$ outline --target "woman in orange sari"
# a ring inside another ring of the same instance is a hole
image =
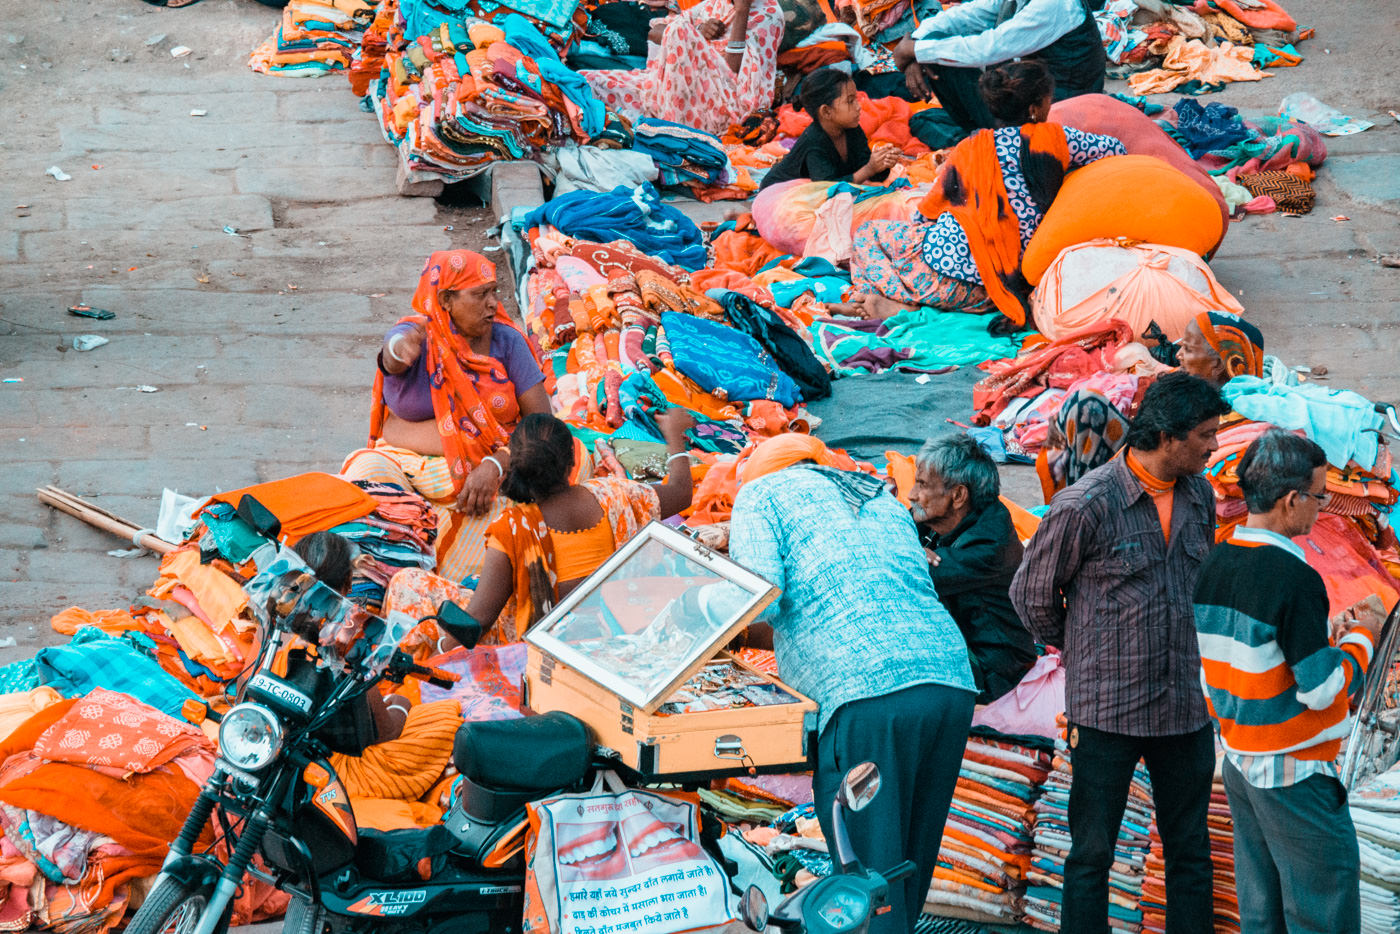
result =
[[[685,433],[695,422],[685,410],[675,406],[656,416],[668,448],[667,475],[663,483],[645,484],[618,477],[595,478],[579,484],[571,483],[573,440],[566,425],[552,416],[526,416],[511,438],[515,456],[503,490],[516,504],[506,508],[489,530],[482,579],[466,611],[485,628],[496,622],[500,641],[516,641],[648,522],[669,517],[689,507],[694,492]]]
[[[883,318],[920,306],[978,313],[998,311],[1017,329],[1027,324],[1029,287],[1020,273],[1021,254],[1044,217],[1069,169],[1127,151],[1119,140],[1046,122],[1055,86],[1047,68],[1038,62],[1018,62],[987,70],[978,84],[984,100],[1001,125],[995,130],[979,130],[951,150],[932,191],[919,206],[925,221],[869,221],[856,231],[851,266],[853,282],[859,293],[844,310],[866,317]]]
[[[485,555],[485,531],[502,509],[497,493],[510,464],[509,437],[522,415],[550,412],[543,374],[521,332],[510,322],[496,296],[496,267],[479,254],[467,250],[437,251],[429,257],[412,300],[413,313],[388,332],[379,356],[368,446],[349,455],[340,472],[349,479],[385,482],[418,492],[433,504],[438,517],[437,573],[452,581],[475,581]]]

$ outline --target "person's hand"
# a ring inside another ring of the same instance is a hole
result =
[[[1370,595],[1336,616],[1330,622],[1330,633],[1332,641],[1336,642],[1353,628],[1361,628],[1371,633],[1374,638],[1379,639],[1387,614],[1386,608],[1378,596]]]
[[[937,567],[941,562],[941,557],[932,549],[925,547],[924,549],[926,556],[931,567]]]
[[[916,64],[915,43],[912,38],[906,37],[898,43],[893,51],[894,64],[900,71],[904,71],[912,64]]]
[[[700,22],[697,27],[702,36],[709,41],[713,41],[718,39],[725,34],[726,26],[722,21],[715,19],[708,19]]]
[[[501,473],[491,461],[484,461],[469,473],[457,498],[456,508],[472,516],[483,516],[489,511],[498,493],[501,482]]]
[[[928,101],[932,96],[932,91],[929,85],[922,65],[916,62],[903,69],[906,87],[912,96],[921,101]]]
[[[421,324],[409,323],[407,333],[396,334],[385,344],[385,361],[389,369],[409,368],[415,364],[421,355],[426,337],[426,330]]]
[[[873,173],[877,173],[892,168],[899,163],[901,154],[899,148],[893,145],[878,147],[872,154],[868,164]]]
[[[665,17],[652,20],[651,26],[648,35],[648,41],[659,45],[663,40],[666,28],[671,21],[671,17]]]
[[[676,405],[670,408],[656,416],[656,421],[668,446],[674,448],[678,451],[686,449],[687,443],[686,432],[695,426],[695,419],[688,411]]]

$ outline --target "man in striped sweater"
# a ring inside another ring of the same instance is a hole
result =
[[[1274,428],[1250,445],[1237,468],[1249,514],[1247,519],[1202,565],[1194,599],[1203,684],[1225,748],[1224,781],[1234,823],[1234,856],[1243,934],[1356,934],[1360,925],[1358,845],[1335,762],[1348,726],[1348,703],[1360,694],[1380,622],[1371,618],[1352,626],[1333,644],[1329,637],[1328,596],[1321,576],[1305,563],[1303,550],[1291,540],[1310,531],[1325,500],[1326,457],[1320,446],[1305,438]]]

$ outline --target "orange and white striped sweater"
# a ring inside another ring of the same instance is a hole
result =
[[[1282,536],[1266,530],[1240,527],[1202,563],[1193,602],[1202,664],[1202,683],[1212,715],[1218,720],[1223,744],[1233,759],[1282,756],[1319,765],[1301,770],[1309,774],[1334,761],[1348,731],[1348,702],[1360,694],[1373,650],[1372,636],[1364,629],[1354,628],[1334,645],[1329,641],[1328,598],[1322,577],[1306,563],[1300,547]],[[1292,762],[1257,769],[1255,784],[1274,786],[1291,783]]]

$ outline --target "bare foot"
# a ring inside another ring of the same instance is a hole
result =
[[[865,317],[862,303],[853,300],[843,302],[827,303],[826,308],[830,314],[856,318],[861,318]]]
[[[859,316],[871,320],[881,320],[886,319],[905,311],[913,310],[917,306],[900,302],[879,294],[869,293],[859,293],[851,299],[850,305],[857,307]]]

